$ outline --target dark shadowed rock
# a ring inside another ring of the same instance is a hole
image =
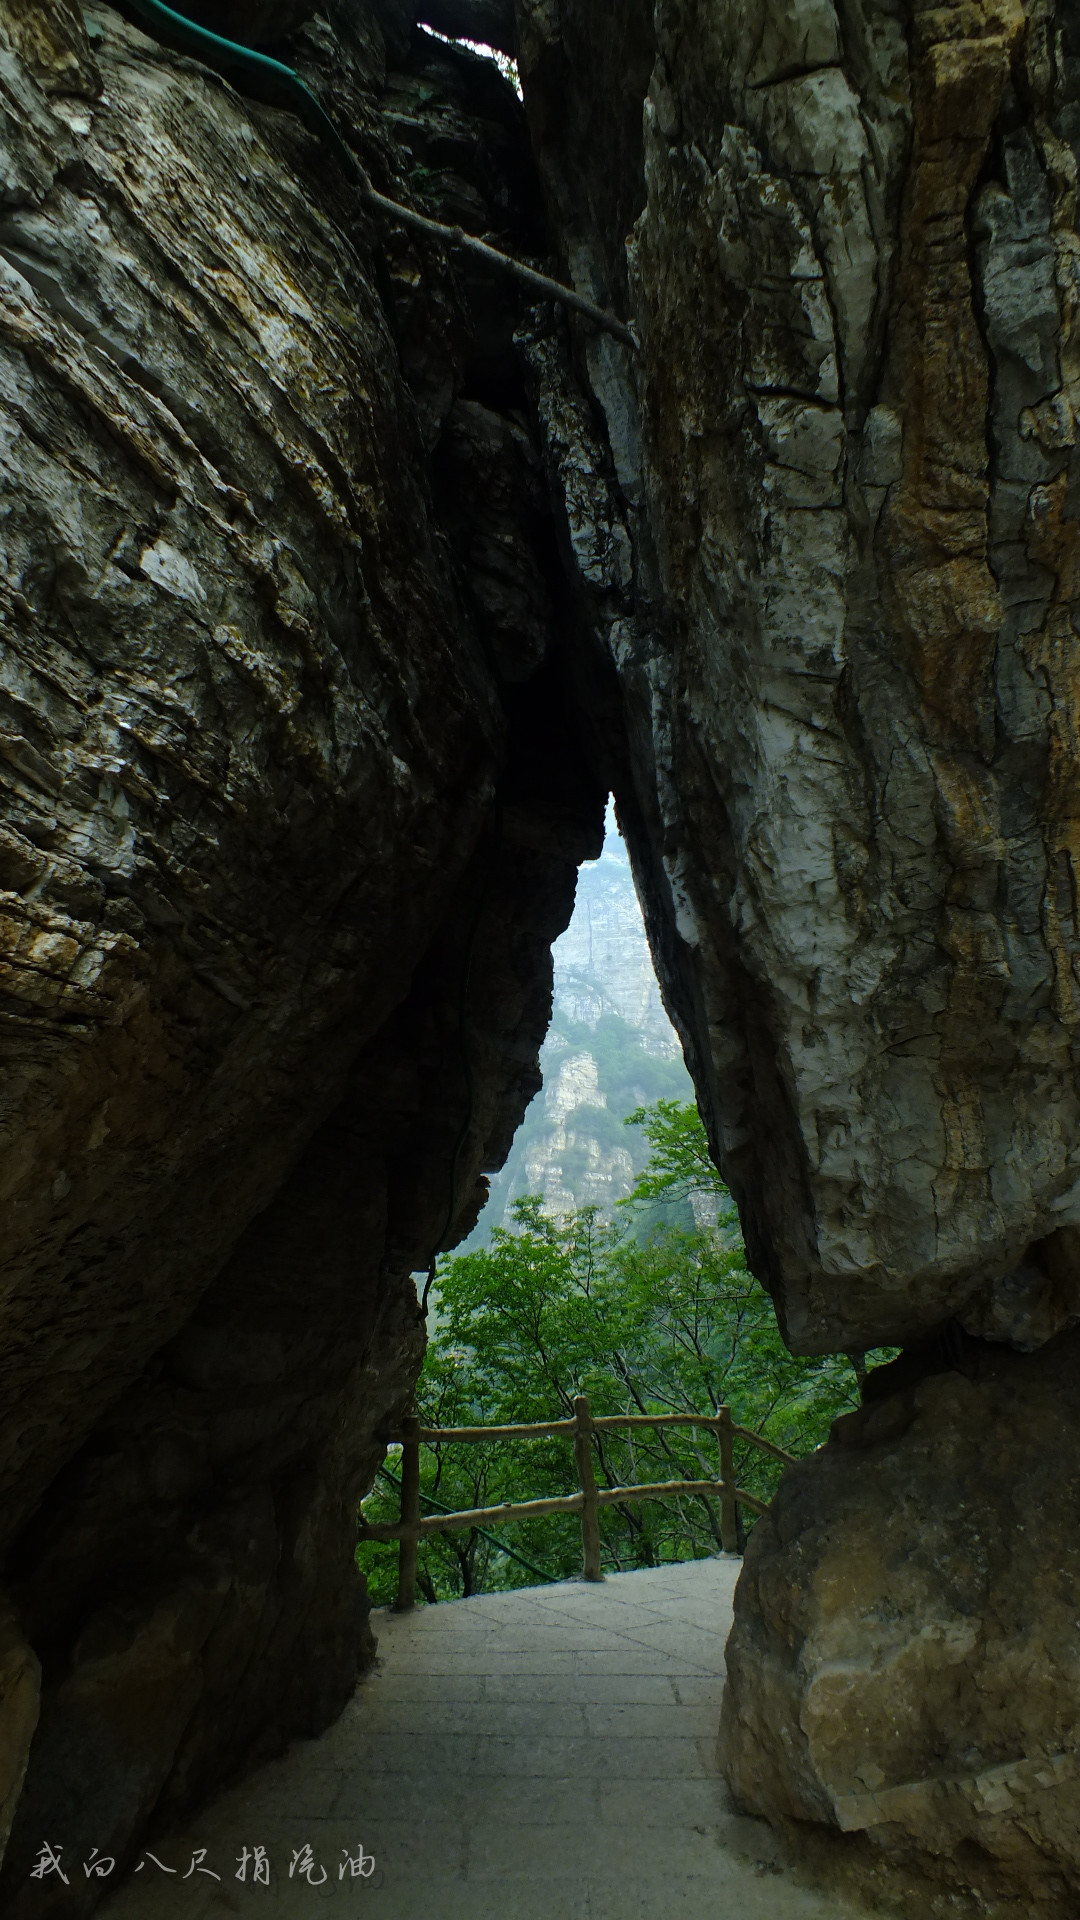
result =
[[[24,1783],[31,1745],[37,1728],[40,1704],[40,1663],[27,1641],[14,1612],[6,1599],[0,1602],[0,1859],[5,1848]]]
[[[839,1832],[833,1798],[862,1791],[828,1756],[874,1769],[915,1809],[890,1852],[896,1890],[918,1868],[950,1911],[1015,1913],[1026,1874],[1042,1910],[1065,1919],[1076,1907],[1075,1807],[1066,1754],[1079,1703],[1054,1555],[1070,1550],[1078,1407],[1059,1376],[1036,1421],[1038,1351],[1076,1320],[1078,929],[1073,877],[1077,842],[1075,463],[1080,387],[1073,343],[1080,66],[1073,10],[1002,0],[908,11],[879,0],[518,1],[520,67],[534,151],[575,284],[634,317],[640,353],[580,331],[569,354],[543,338],[530,349],[535,392],[582,624],[596,649],[578,696],[613,749],[616,793],[659,967],[720,1161],[738,1199],[753,1267],[772,1290],[787,1340],[804,1353],[903,1342],[909,1383],[983,1341],[1016,1376],[1017,1467],[976,1390],[930,1382],[959,1462],[955,1474],[902,1447],[889,1474],[839,1446],[795,1476],[814,1509],[813,1552],[761,1535],[761,1578],[742,1590],[731,1768],[746,1797],[808,1837],[819,1823],[837,1839],[823,1858],[830,1875],[865,1844]],[[983,1681],[993,1698],[985,1767],[1019,1768],[1015,1813],[959,1783],[979,1775]],[[897,1712],[922,1731],[901,1763],[873,1677],[875,1649],[895,1645]],[[869,1716],[858,1761],[845,1729],[848,1647]],[[805,1757],[806,1687],[820,1703],[821,1778]],[[974,1650],[948,1663],[951,1582]],[[1050,1686],[1019,1681],[1045,1629]],[[988,1542],[983,1584],[965,1585],[975,1538]],[[1032,1489],[1027,1522],[1009,1487],[1013,1472]],[[911,1578],[931,1527],[933,1570]]]
[[[290,35],[317,11],[315,0],[186,0],[176,10],[221,36],[239,43],[258,47],[272,45]]]
[[[293,117],[259,107],[110,11],[57,10],[47,30],[14,4],[0,8],[6,110],[0,260],[6,518],[0,728],[4,1235],[0,1533],[17,1622],[2,1647],[0,1797],[6,1820],[19,1789],[42,1662],[42,1709],[8,1852],[3,1898],[13,1913],[87,1911],[101,1885],[33,1886],[27,1874],[45,1835],[128,1859],[140,1838],[243,1764],[335,1715],[374,1649],[354,1554],[357,1510],[416,1377],[424,1342],[412,1272],[469,1228],[538,1077],[536,1057],[551,1007],[551,942],[570,918],[577,862],[600,849],[604,788],[587,765],[563,684],[549,517],[510,347],[520,309],[503,281],[460,280],[444,254],[371,229],[337,169]],[[520,215],[502,180],[523,124],[515,96],[489,62],[424,43],[393,95],[440,161],[420,167],[378,102],[387,56],[371,12],[313,21],[295,56],[347,121],[374,179],[403,199],[420,179],[438,216],[470,194],[479,226],[498,235]],[[447,534],[460,498],[480,500],[493,448],[500,475],[487,526],[458,557]]]
[[[796,1472],[754,1539],[736,1627],[727,1755],[742,1797],[805,1835],[821,1830],[827,1869],[922,1888],[923,1911],[1072,1917],[1076,1902],[1072,1609],[1080,1199],[1076,454],[1080,375],[1075,346],[1080,48],[1072,9],[998,0],[903,12],[890,0],[536,0],[368,4],[221,7],[212,19],[247,40],[280,35],[381,192],[558,272],[635,323],[639,351],[521,296],[516,281],[367,208],[311,133],[105,8],[0,0],[0,448],[5,510],[0,593],[0,1207],[0,1549],[14,1616],[0,1651],[0,1806],[11,1806],[42,1697],[12,1831],[4,1897],[28,1913],[27,1864],[48,1828],[131,1851],[232,1769],[336,1712],[372,1648],[353,1550],[356,1506],[414,1382],[423,1343],[412,1273],[468,1229],[530,1093],[550,1001],[550,954],[613,785],[664,987],[759,1271],[798,1351],[907,1347],[827,1450]],[[518,50],[525,108],[493,63],[416,27]],[[90,1882],[47,1896],[59,1915],[93,1904]]]
[[[1076,606],[1069,509],[1075,388],[1067,338],[1077,75],[1070,42],[1026,21],[1020,0],[987,0],[968,15],[920,10],[914,43],[891,5],[819,6],[665,0],[654,9],[594,0],[518,0],[525,105],[550,201],[577,284],[637,312],[640,356],[593,336],[575,367],[605,420],[615,497],[633,544],[633,623],[591,619],[618,672],[631,756],[623,800],[645,831],[631,836],[660,953],[722,1164],[740,1201],[753,1262],[774,1292],[788,1339],[803,1352],[918,1337],[950,1313],[979,1314],[981,1295],[1018,1270],[1031,1244],[1080,1218],[1073,1055],[1077,1018],[1072,897],[1059,891],[1075,821],[1076,736],[1058,718],[1072,703],[1071,609]]]

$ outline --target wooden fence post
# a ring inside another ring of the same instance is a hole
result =
[[[725,1553],[738,1553],[738,1526],[737,1505],[735,1497],[734,1439],[730,1406],[720,1407],[716,1422],[716,1427],[720,1454],[721,1504],[721,1542]]]
[[[575,1426],[574,1447],[579,1480],[583,1496],[581,1515],[584,1579],[596,1582],[603,1580],[600,1557],[599,1504],[592,1455],[592,1441],[593,1425],[588,1398],[582,1394],[574,1398]]]
[[[393,1610],[402,1612],[412,1609],[415,1604],[416,1577],[420,1528],[420,1479],[419,1446],[420,1421],[414,1414],[402,1418],[402,1463],[400,1520],[403,1531],[399,1545],[398,1588]]]

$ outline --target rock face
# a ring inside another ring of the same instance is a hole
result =
[[[541,1063],[545,1074],[543,1131],[524,1148],[519,1192],[542,1195],[546,1211],[565,1214],[580,1206],[596,1206],[611,1218],[615,1203],[631,1191],[636,1173],[630,1147],[617,1133],[610,1137],[619,1124],[599,1083],[596,1058],[589,1052],[568,1049]],[[512,1199],[499,1224],[513,1226]]]
[[[552,215],[579,286],[635,317],[640,354],[594,336],[567,356],[543,341],[532,352],[533,382],[585,627],[601,664],[581,676],[581,702],[623,743],[614,783],[662,978],[756,1270],[771,1287],[789,1344],[804,1352],[892,1343],[949,1354],[973,1336],[998,1343],[1003,1393],[1016,1372],[1019,1420],[1036,1399],[1038,1350],[1077,1318],[1077,789],[1075,540],[1078,53],[1072,9],[1012,0],[902,8],[887,0],[517,0],[525,105]],[[806,1467],[757,1546],[733,1647],[739,1717],[724,1731],[731,1778],[749,1805],[839,1840],[826,1869],[871,1848],[887,1890],[901,1893],[921,1847],[926,1879],[957,1910],[1011,1912],[1027,1874],[1047,1913],[1076,1909],[1069,1729],[1080,1719],[1080,1678],[1062,1635],[1054,1529],[1033,1554],[1030,1602],[990,1550],[968,1579],[969,1539],[1001,1531],[1014,1496],[975,1471],[987,1407],[955,1380],[935,1390],[965,1467],[939,1475],[915,1443],[881,1459],[833,1446]],[[1075,1401],[1062,1388],[1045,1498],[1057,1513],[1077,1446]],[[872,1791],[862,1766],[895,1808],[873,1842],[840,1836],[840,1803]],[[1029,1629],[1044,1617],[1054,1685],[1022,1695]],[[848,1502],[888,1549],[852,1576]],[[850,1649],[866,1741],[846,1744],[838,1719]],[[897,1748],[869,1677],[879,1666],[896,1694]],[[939,1622],[960,1617],[973,1651],[951,1665]],[[820,1701],[823,1729],[807,1758],[806,1701]],[[932,1505],[936,1572],[918,1558]],[[951,1673],[948,1698],[931,1704],[942,1664]]]
[[[789,1340],[802,1351],[914,1338],[1016,1270],[1032,1245],[1079,1217],[1071,869],[1076,769],[1071,613],[1075,600],[1069,479],[1075,433],[1071,334],[1076,262],[1074,66],[1067,15],[984,0],[971,7],[915,8],[910,38],[899,9],[876,0],[777,6],[762,0],[661,0],[655,10],[570,0],[558,10],[522,0],[522,73],[537,149],[579,280],[635,310],[643,347],[635,365],[610,341],[592,344],[587,381],[606,414],[615,502],[630,543],[621,581],[582,581],[621,679],[631,752],[624,820],[651,902],[654,935],[756,1266],[774,1291]],[[644,92],[644,132],[629,103]]]
[[[38,1722],[40,1703],[40,1663],[27,1643],[17,1620],[6,1605],[0,1620],[0,1858],[6,1845],[24,1782],[31,1746]]]
[[[1080,1573],[1076,1502],[1080,1496],[1080,1337],[1074,1332],[1024,1360],[988,1343],[969,1341],[958,1369],[912,1381],[841,1420],[824,1453],[787,1473],[769,1515],[752,1532],[736,1597],[722,1735],[731,1783],[744,1807],[835,1839],[817,1855],[859,1892],[892,1896],[908,1888],[901,1910],[922,1916],[975,1910],[1018,1919],[1075,1912],[1080,1896],[1080,1785],[1075,1747],[1080,1658],[1075,1599]]]
[[[490,1183],[490,1197],[468,1246],[486,1245],[493,1227],[514,1228],[514,1204],[523,1195],[540,1194],[548,1212],[566,1212],[593,1204],[611,1218],[615,1204],[629,1194],[649,1155],[645,1134],[623,1124],[628,1113],[662,1098],[689,1100],[693,1088],[679,1055],[678,1041],[661,1001],[625,847],[610,822],[600,860],[581,867],[571,922],[553,948],[553,1018],[539,1056],[544,1086],[528,1109],[504,1166]]]
[[[0,0],[0,457],[4,472],[0,753],[2,1257],[0,1808],[14,1814],[2,1895],[12,1913],[85,1911],[99,1886],[31,1888],[27,1868],[43,1838],[131,1855],[143,1834],[249,1757],[334,1713],[371,1650],[352,1553],[356,1506],[421,1359],[413,1271],[468,1230],[531,1092],[551,1000],[551,952],[613,786],[663,983],[758,1270],[799,1350],[907,1345],[899,1393],[800,1470],[756,1544],[736,1630],[728,1762],[743,1797],[891,1874],[921,1872],[928,1895],[1011,1914],[1021,1884],[1058,1920],[1076,1908],[1069,1736],[1080,1706],[1064,1614],[1070,1533],[1031,1540],[1022,1585],[1004,1565],[1014,1500],[1060,1509],[1077,1448],[1066,1329],[1079,1313],[1076,475],[1080,47],[1073,10],[1052,0],[516,0],[431,0],[428,25],[518,51],[526,106],[492,64],[421,34],[409,0],[304,7],[237,0],[228,19],[287,47],[383,192],[571,275],[584,294],[634,318],[641,350],[522,300],[518,283],[368,216],[296,116],[258,104],[108,9]],[[837,1725],[837,1659],[861,1703],[858,1740]],[[1014,1421],[1002,1488],[975,1474]]]
[[[462,620],[415,469],[421,452],[381,307],[357,253],[225,92],[109,15],[99,51],[107,102],[26,88],[40,123],[22,127],[1,244],[8,367],[7,666],[3,691],[6,1085],[6,1405],[31,1390],[40,1419],[6,1444],[1,1483],[17,1525],[102,1407],[185,1320],[196,1295],[343,1092],[347,1061],[382,1027],[450,903],[489,804],[500,752],[500,716],[477,642]],[[401,833],[416,850],[408,881],[377,858]],[[216,187],[245,164],[265,181],[258,198]]]
[[[41,1665],[41,1710],[8,1849],[2,1898],[12,1913],[85,1910],[99,1885],[32,1886],[27,1874],[43,1839],[128,1860],[142,1833],[249,1757],[334,1715],[373,1649],[354,1554],[357,1502],[383,1453],[376,1435],[404,1407],[423,1349],[412,1271],[473,1221],[481,1162],[498,1163],[531,1090],[551,999],[550,943],[569,918],[577,862],[600,849],[604,788],[576,743],[544,572],[554,542],[511,346],[518,296],[369,226],[321,151],[293,118],[251,105],[198,64],[161,48],[115,13],[6,4],[2,24],[0,298],[5,516],[0,730],[3,1092],[3,1378],[0,1456],[4,1573],[16,1619],[1,1648],[0,1802],[6,1823],[26,1765]],[[433,211],[529,245],[531,216],[505,156],[525,146],[520,106],[490,64],[421,43],[390,82],[375,16],[346,8],[292,47],[314,84],[333,96],[375,180],[402,199],[423,180]],[[460,491],[479,497],[494,468],[509,478],[475,507],[472,549],[459,560],[444,529]],[[532,600],[527,631],[492,573]]]

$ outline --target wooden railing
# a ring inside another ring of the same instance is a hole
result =
[[[557,1513],[580,1512],[585,1580],[601,1581],[599,1508],[632,1500],[673,1498],[688,1494],[719,1497],[722,1550],[737,1552],[737,1509],[740,1504],[761,1516],[767,1505],[735,1484],[734,1443],[737,1437],[790,1466],[795,1457],[752,1431],[734,1423],[728,1406],[712,1414],[680,1414],[592,1416],[587,1396],[576,1396],[571,1419],[537,1424],[431,1429],[423,1427],[415,1416],[404,1419],[398,1432],[384,1436],[388,1444],[402,1445],[400,1520],[395,1523],[361,1523],[360,1539],[399,1542],[398,1591],[394,1609],[404,1611],[414,1607],[419,1541],[426,1536],[451,1529],[492,1526]],[[476,1443],[515,1438],[539,1438],[562,1435],[573,1440],[580,1491],[570,1495],[422,1516],[419,1453],[422,1444]],[[720,1471],[718,1479],[678,1480],[648,1484],[598,1487],[593,1466],[593,1435],[607,1431],[676,1426],[713,1430],[719,1443]]]

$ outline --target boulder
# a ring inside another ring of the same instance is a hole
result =
[[[785,1475],[770,1511],[752,1530],[736,1595],[721,1732],[721,1758],[733,1793],[743,1810],[769,1818],[832,1881],[921,1917],[979,1912],[1003,1920],[1067,1920],[1080,1903],[1080,1771],[1075,1740],[1080,1711],[1080,1336],[1073,1331],[1027,1357],[979,1340],[962,1342],[964,1367],[910,1380],[838,1421],[828,1445]]]

